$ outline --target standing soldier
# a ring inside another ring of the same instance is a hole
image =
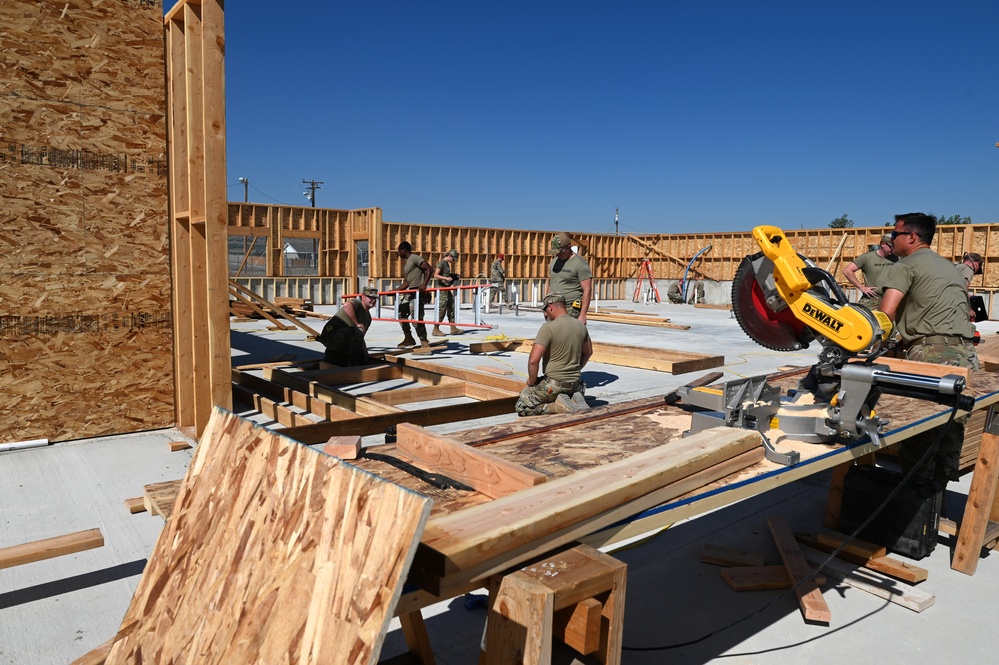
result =
[[[432,331],[432,336],[442,336],[446,335],[441,330],[439,324],[447,320],[451,322],[451,335],[457,335],[463,332],[455,326],[455,291],[438,291],[438,305],[440,319],[438,325],[435,325]],[[434,275],[437,287],[451,287],[460,279],[460,275],[452,271],[452,265],[458,258],[458,252],[452,248],[437,264]]]
[[[504,292],[505,284],[505,272],[504,265],[505,257],[503,253],[498,253],[491,266],[490,273],[490,282],[492,286],[492,293],[490,297],[490,302],[499,302],[500,298],[500,294]]]
[[[551,242],[550,255],[554,256],[549,267],[549,293],[560,292],[565,298],[567,313],[585,324],[591,298],[592,284],[592,272],[588,263],[573,251],[570,237],[565,233],[557,233]]]
[[[843,275],[861,294],[860,304],[871,309],[879,308],[888,274],[898,260],[894,252],[890,235],[884,235],[877,248],[859,256],[843,270]],[[863,273],[864,285],[860,282],[856,274],[859,269]]]
[[[419,291],[419,310],[416,314],[416,321],[424,321],[427,294],[426,289],[434,271],[430,266],[421,256],[413,254],[411,243],[404,241],[398,245],[398,255],[404,261],[403,274],[403,280],[395,287],[396,291],[406,289]],[[406,347],[416,346],[416,342],[411,335],[409,322],[405,319],[413,319],[412,302],[416,296],[412,293],[401,294],[399,311],[401,320],[400,324],[405,336],[399,347]],[[422,347],[429,347],[425,323],[413,323]]]

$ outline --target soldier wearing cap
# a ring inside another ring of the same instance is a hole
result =
[[[962,262],[955,264],[964,279],[966,286],[970,286],[970,282],[975,276],[983,273],[983,258],[980,254],[973,252],[968,252],[963,255]]]
[[[873,249],[858,257],[843,270],[843,274],[847,281],[861,292],[860,304],[871,309],[875,309],[879,307],[883,294],[884,286],[888,273],[892,268],[899,258],[894,254],[891,235],[884,235],[877,248]],[[856,274],[858,270],[863,273],[864,283],[862,284]]]
[[[592,293],[592,272],[588,263],[572,250],[572,239],[564,232],[555,235],[551,242],[550,253],[553,257],[549,267],[549,292],[564,294],[567,312],[572,316],[585,324]]]
[[[489,281],[492,286],[492,292],[490,298],[491,302],[498,302],[504,292],[506,275],[504,265],[505,257],[503,253],[498,253],[495,259],[491,265]]]
[[[438,292],[439,323],[434,326],[431,334],[435,336],[445,336],[438,325],[446,320],[452,324],[450,334],[457,335],[463,332],[455,326],[455,290],[443,290]],[[434,275],[437,287],[445,288],[454,286],[460,276],[452,271],[452,264],[457,261],[459,254],[455,249],[450,249],[437,264]]]
[[[363,288],[361,293],[357,298],[347,301],[325,325],[317,340],[326,347],[323,360],[328,363],[345,367],[372,364],[372,360],[368,354],[364,338],[371,324],[372,319],[369,310],[377,303],[378,293],[377,288],[368,286]]]
[[[531,416],[581,411],[589,408],[583,395],[584,388],[580,373],[592,354],[592,344],[585,324],[567,315],[565,297],[560,293],[550,293],[543,298],[543,311],[546,321],[539,330],[530,352],[527,384],[520,394],[515,407],[519,416]],[[539,376],[539,368],[543,363],[544,374]]]

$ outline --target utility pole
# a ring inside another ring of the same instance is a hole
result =
[[[307,185],[309,189],[309,191],[303,193],[311,202],[311,207],[316,208],[315,197],[315,193],[316,189],[321,189],[322,181],[309,180],[311,181],[302,180],[302,184]]]
[[[239,182],[243,184],[244,188],[244,202],[248,202],[248,178],[238,177]]]
[[[619,212],[619,211],[618,207],[615,210],[615,235],[618,235]]]

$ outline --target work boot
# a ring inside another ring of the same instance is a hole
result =
[[[560,394],[554,402],[548,403],[547,408],[547,414],[556,414],[569,413],[577,410],[575,406],[572,403],[568,395]]]
[[[576,391],[570,398],[571,403],[575,406],[575,411],[581,411],[589,409],[589,405],[586,401],[584,395],[580,392]]]
[[[416,342],[413,338],[411,334],[407,331],[404,339],[399,345],[400,348],[403,348],[416,346]]]
[[[426,338],[420,338],[420,346],[423,348],[428,348],[431,346]]]
[[[442,332],[439,326],[438,324],[438,326],[434,326],[434,327],[431,334],[434,336],[439,336],[437,337],[445,336],[445,333]]]
[[[453,335],[458,335],[463,334],[463,331],[459,328],[453,325],[451,327],[450,334]]]

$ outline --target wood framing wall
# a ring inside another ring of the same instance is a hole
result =
[[[0,3],[0,239],[0,399],[5,416],[0,419],[0,442],[44,438],[56,441],[170,426],[174,421],[170,269],[167,230],[167,167],[161,4],[151,0],[61,1],[5,0]]]
[[[193,428],[197,437],[203,432],[215,405],[231,409],[232,395],[230,379],[231,355],[228,315],[228,262],[227,241],[228,216],[225,176],[224,12],[222,0],[179,0],[162,19],[167,51],[168,104],[170,129],[169,154],[171,167],[170,220],[175,313],[176,419],[179,426]]]
[[[548,247],[555,230],[541,231],[383,222],[380,208],[349,211],[237,203],[229,203],[229,233],[270,238],[267,257],[271,276],[281,276],[280,250],[286,237],[304,237],[320,239],[320,277],[356,277],[356,241],[368,240],[370,256],[369,274],[372,279],[399,279],[402,265],[394,251],[401,241],[410,241],[415,251],[434,265],[451,248],[461,253],[457,270],[465,279],[488,274],[496,253],[505,253],[507,277],[514,279],[546,279],[549,262]],[[642,259],[651,259],[656,279],[681,279],[691,259],[706,248],[692,268],[695,279],[732,280],[743,257],[759,251],[749,229],[745,231],[696,234],[616,235],[570,233],[589,262],[597,280],[624,280],[636,277]],[[878,242],[889,227],[783,230],[798,252],[840,277],[843,268]],[[976,251],[986,258],[985,274],[972,281],[972,288],[999,288],[999,224],[939,226],[933,248],[947,258],[958,262],[965,251]]]

